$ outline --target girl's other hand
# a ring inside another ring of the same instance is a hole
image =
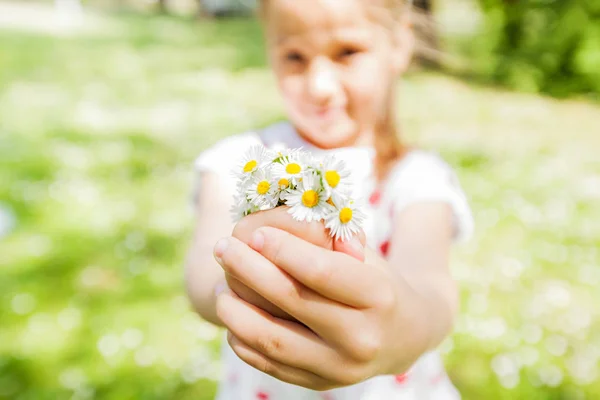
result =
[[[233,237],[248,245],[255,230],[267,226],[283,230],[297,237],[322,248],[344,253],[361,261],[365,259],[365,237],[363,233],[349,241],[345,242],[334,240],[321,222],[313,222],[309,223],[295,221],[287,211],[289,207],[278,207],[273,209],[249,215],[241,220],[234,228]],[[245,301],[267,312],[276,317],[296,322],[296,319],[270,302],[230,274],[226,273],[226,278],[229,288],[238,296]]]

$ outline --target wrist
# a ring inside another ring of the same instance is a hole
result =
[[[391,335],[391,348],[385,352],[388,361],[383,363],[385,367],[381,374],[390,375],[405,374],[421,356],[432,348],[432,343],[434,339],[435,323],[432,319],[432,312],[431,305],[427,298],[411,288],[408,284],[407,286],[402,292],[403,294],[399,296],[398,305],[393,319]],[[410,303],[410,307],[402,306]],[[397,334],[402,331],[401,335]]]
[[[223,324],[217,314],[216,309],[217,298],[219,294],[228,289],[228,287],[224,279],[220,279],[209,284],[204,287],[196,297],[196,299],[193,303],[195,309],[199,316],[206,321],[217,326],[223,327]]]

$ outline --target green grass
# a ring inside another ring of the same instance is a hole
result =
[[[253,21],[198,22],[174,18],[110,17],[115,29],[99,34],[64,37],[50,37],[0,30],[0,202],[16,216],[16,228],[0,242],[0,398],[37,399],[75,398],[212,399],[220,366],[217,358],[221,333],[191,313],[183,289],[182,266],[194,219],[189,203],[194,155],[220,138],[283,118],[283,110],[270,72],[266,69],[258,27]],[[453,336],[442,346],[449,372],[467,399],[574,399],[599,397],[600,305],[600,207],[600,109],[595,105],[499,91],[436,74],[414,73],[401,83],[400,109],[407,142],[438,151],[455,167],[470,198],[477,224],[476,237],[453,254],[453,270],[461,285],[463,308]]]

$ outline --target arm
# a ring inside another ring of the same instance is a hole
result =
[[[231,205],[231,197],[220,182],[218,176],[212,173],[204,173],[201,178],[201,187],[196,206],[196,224],[191,246],[188,252],[185,268],[185,278],[188,295],[195,310],[206,320],[221,327],[222,323],[216,314],[215,307],[216,302],[215,289],[226,281],[223,270],[215,260],[213,254],[213,249],[216,242],[222,237],[231,235],[233,227],[229,213]]]
[[[409,296],[404,304],[413,304],[414,310],[411,323],[417,328],[413,330],[416,336],[413,340],[423,352],[433,349],[450,333],[458,307],[458,291],[449,269],[449,258],[452,241],[452,210],[446,203],[418,203],[408,207],[395,218],[394,232],[392,236],[388,262],[391,269],[410,290],[399,293],[400,299]]]

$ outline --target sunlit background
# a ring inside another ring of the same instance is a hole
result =
[[[191,313],[183,288],[182,265],[193,222],[190,200],[193,158],[202,150],[222,137],[279,120],[285,116],[263,54],[260,28],[254,18],[243,15],[252,2],[236,7],[236,1],[147,0],[29,1],[0,2],[0,399],[212,399],[221,368],[218,357],[221,332]],[[453,335],[441,346],[450,375],[466,399],[600,399],[600,14],[599,1],[442,0],[420,3],[437,23],[429,41],[440,49],[429,53],[400,84],[400,111],[405,139],[412,144],[437,151],[456,168],[474,209],[477,231],[472,241],[453,252],[453,270],[462,287],[462,312]]]

